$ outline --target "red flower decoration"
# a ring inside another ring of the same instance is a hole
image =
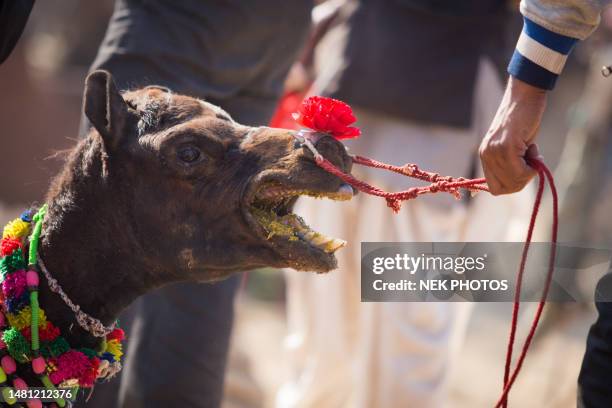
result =
[[[358,137],[361,133],[359,128],[351,126],[356,120],[354,115],[350,106],[343,102],[335,99],[318,96],[313,96],[304,100],[300,106],[297,112],[292,115],[295,120],[303,126],[316,131],[328,134],[339,140]]]

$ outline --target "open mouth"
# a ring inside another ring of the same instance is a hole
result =
[[[249,204],[250,213],[267,240],[274,238],[285,240],[290,244],[301,245],[306,245],[312,249],[317,249],[331,256],[339,249],[346,246],[347,242],[341,239],[327,236],[310,228],[301,217],[293,213],[292,209],[299,196],[307,196],[342,201],[350,200],[353,196],[353,188],[346,184],[341,185],[336,192],[324,192],[292,188],[276,182],[263,184],[258,188]]]

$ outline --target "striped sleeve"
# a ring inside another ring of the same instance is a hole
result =
[[[555,83],[564,66],[568,56],[578,39],[553,32],[524,17],[523,29],[508,67],[509,74],[525,82],[537,87],[550,90],[554,88]]]

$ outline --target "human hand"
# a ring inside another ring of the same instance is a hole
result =
[[[489,129],[480,146],[479,152],[483,169],[490,191],[494,195],[509,194],[522,190],[529,181],[538,173],[527,164],[526,158],[541,158],[535,141],[546,105],[547,99],[547,94],[545,90],[530,85],[515,78],[510,77],[504,96]]]

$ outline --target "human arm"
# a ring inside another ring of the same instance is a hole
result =
[[[491,191],[495,195],[512,193],[521,190],[536,173],[527,164],[525,158],[539,156],[535,142],[547,100],[547,91],[553,88],[558,77],[561,73],[567,57],[578,40],[586,38],[597,27],[602,9],[609,1],[522,0],[521,11],[524,17],[524,26],[508,68],[510,76],[504,96],[490,127],[481,144],[479,151],[484,172]]]

